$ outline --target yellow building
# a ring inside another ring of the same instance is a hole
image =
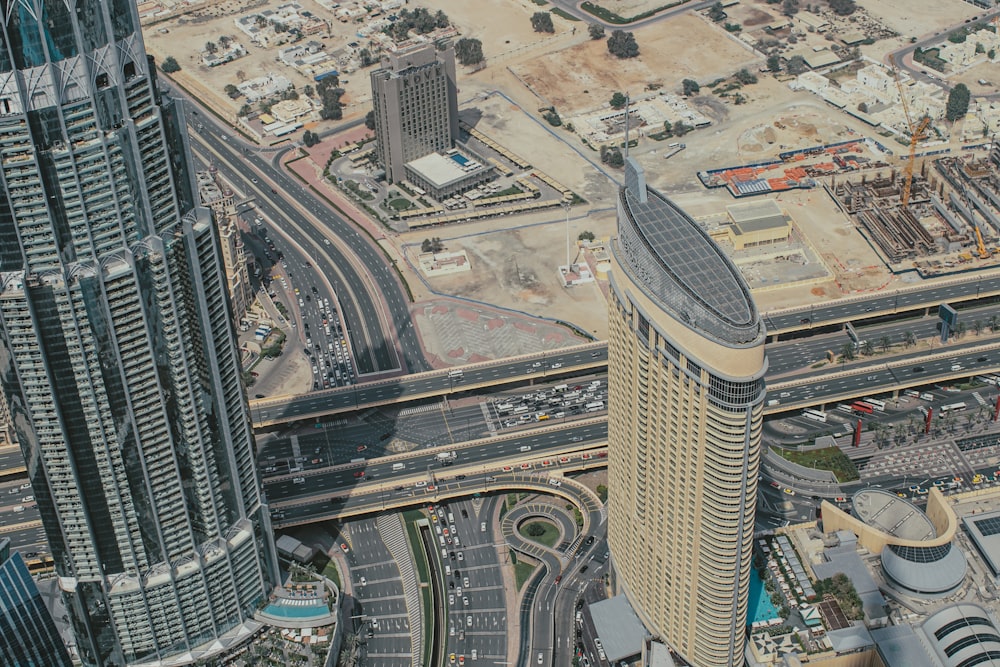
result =
[[[626,159],[626,183],[618,198],[618,237],[612,241],[609,356],[609,543],[620,586],[647,627],[695,667],[730,667],[743,664],[764,396],[764,327],[749,290],[737,269],[694,221],[659,192],[646,187],[643,169],[631,158]]]
[[[785,215],[774,200],[766,199],[753,202],[728,206],[727,211],[731,222],[726,227],[728,239],[736,250],[787,241],[791,232],[791,223],[789,217]]]

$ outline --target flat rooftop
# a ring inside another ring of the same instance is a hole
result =
[[[414,171],[439,188],[446,186],[451,183],[457,181],[483,168],[478,162],[459,153],[448,155],[442,155],[438,153],[433,153],[411,161],[406,166]],[[476,165],[471,169],[466,165]]]

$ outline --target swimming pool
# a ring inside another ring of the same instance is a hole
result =
[[[329,608],[325,604],[296,606],[271,604],[264,608],[264,613],[272,616],[290,618],[303,618],[322,617],[330,614]]]
[[[749,626],[756,622],[767,622],[772,620],[781,618],[779,611],[770,600],[770,596],[765,587],[757,571],[755,570],[751,573],[747,625]]]
[[[454,154],[450,156],[452,160],[459,164],[459,165],[463,167],[467,165],[469,161],[469,159],[459,154]]]

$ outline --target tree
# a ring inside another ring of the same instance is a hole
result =
[[[694,129],[692,126],[688,126],[682,121],[677,121],[673,126],[673,134],[678,137],[682,137]]]
[[[781,60],[780,56],[776,55],[772,55],[767,58],[767,69],[773,73],[779,73],[781,69]]]
[[[343,117],[340,101],[341,96],[344,94],[344,90],[339,87],[339,79],[335,76],[328,76],[317,83],[317,94],[319,95],[322,105],[320,117],[325,120],[339,120]]]
[[[696,81],[689,79],[685,79],[682,81],[683,93],[686,98],[696,94],[700,93],[700,85]]]
[[[317,133],[306,130],[303,135],[303,142],[306,147],[310,147],[314,146],[319,143],[320,143],[321,139]]]
[[[376,62],[374,56],[368,48],[362,48],[359,52],[358,56],[360,63],[362,67],[367,67]]]
[[[954,121],[965,116],[969,108],[970,96],[970,92],[967,86],[963,83],[959,83],[952,88],[948,97],[946,112],[946,117],[948,121]]]
[[[225,93],[232,99],[237,99],[241,94],[239,90],[235,85],[231,84],[227,84],[224,89]]]
[[[306,84],[303,89],[303,95],[308,98],[312,97],[314,93],[314,89],[312,85]]]
[[[903,336],[903,343],[906,348],[911,346],[916,345],[917,339],[915,333],[912,331],[906,331]]]
[[[828,3],[832,11],[836,14],[842,16],[846,16],[851,14],[855,11],[857,7],[854,0],[828,0]]]
[[[531,17],[531,24],[535,32],[554,33],[554,27],[550,12],[536,12]]]
[[[539,522],[532,522],[527,525],[525,529],[526,534],[531,537],[539,537],[545,534],[545,527]]]
[[[596,238],[593,232],[585,230],[578,235],[578,240],[583,241],[592,241]]]
[[[709,10],[707,15],[712,21],[717,23],[722,21],[728,17],[721,2],[716,2]]]
[[[854,359],[854,343],[845,343],[842,347],[840,356],[842,365],[843,364]]]
[[[446,14],[442,10],[438,10],[434,16],[435,27],[441,29],[449,27],[449,19]]]
[[[619,30],[615,30],[611,34],[607,41],[608,50],[612,54],[621,59],[637,57],[639,54],[639,48],[632,32],[626,32]]]
[[[617,110],[622,108],[626,105],[627,99],[625,95],[620,92],[615,92],[610,100],[610,104],[612,108]]]
[[[375,130],[375,120],[374,111],[372,110],[366,114],[365,119],[365,126],[370,130]]]
[[[481,40],[473,38],[461,38],[456,42],[455,47],[456,57],[460,64],[468,66],[482,63],[484,59]]]
[[[602,146],[601,151],[601,158],[602,162],[612,167],[619,168],[624,165],[624,158],[620,150],[616,147],[612,147]]]
[[[790,16],[796,14],[799,10],[799,8],[797,0],[783,0],[782,5],[782,11],[785,15]]]
[[[891,345],[891,340],[889,336],[883,335],[879,340],[879,345],[883,353],[887,353]]]
[[[743,68],[734,74],[734,78],[741,84],[746,85],[755,84],[758,80],[756,76],[747,69]]]
[[[959,30],[949,34],[947,38],[949,42],[956,43],[964,43],[967,39],[967,34],[963,30]]]
[[[164,73],[169,74],[177,72],[181,70],[181,68],[179,64],[173,56],[167,56],[161,65],[161,69]]]
[[[605,30],[603,26],[599,24],[593,23],[588,26],[588,33],[591,40],[597,40],[602,39],[605,35]]]
[[[243,82],[246,80],[246,75],[245,71],[241,70],[237,70],[236,73],[236,77],[238,81]]]
[[[248,104],[244,104],[240,109],[238,113],[239,116],[248,117],[252,112],[252,107]]]
[[[555,127],[562,125],[562,121],[561,118],[554,108],[551,108],[543,114],[543,118],[551,125]]]
[[[807,70],[808,66],[803,56],[797,55],[789,59],[787,63],[786,68],[789,74],[796,75],[801,74]]]
[[[218,40],[219,47],[226,50],[232,41],[230,37],[226,35],[221,35]]]
[[[213,54],[217,52],[218,48],[215,42],[207,41],[204,47],[204,51],[208,53]]]

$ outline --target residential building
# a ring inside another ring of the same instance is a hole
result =
[[[626,159],[625,186],[618,192],[618,237],[612,241],[609,354],[609,515],[608,536],[619,586],[650,631],[695,667],[730,667],[743,664],[764,398],[765,330],[748,287],[736,267],[693,220],[662,194],[646,185],[643,169],[630,157]]]
[[[213,168],[197,174],[200,204],[211,207],[220,237],[222,258],[225,271],[229,296],[232,305],[234,321],[238,322],[245,316],[253,301],[254,295],[249,276],[248,261],[245,246],[239,226],[234,191],[219,180],[217,170]]]
[[[459,126],[454,49],[445,41],[441,49],[431,44],[421,44],[392,52],[384,59],[382,67],[371,73],[372,94],[375,128],[377,161],[385,170],[387,180],[391,183],[406,180],[406,163],[436,152],[443,152],[452,148],[459,136]]]
[[[253,436],[243,391],[219,238],[208,210],[199,206],[184,125],[183,107],[157,89],[155,69],[145,54],[135,4],[97,0],[72,7],[45,2],[45,12],[16,11],[0,20],[0,284],[0,389],[5,393],[83,665],[180,665],[208,659],[241,643],[259,624],[252,616],[271,591],[277,568],[266,508],[254,460]]]
[[[72,662],[51,615],[28,569],[19,552],[10,553],[10,539],[0,537],[0,664],[10,667],[70,667]]]

